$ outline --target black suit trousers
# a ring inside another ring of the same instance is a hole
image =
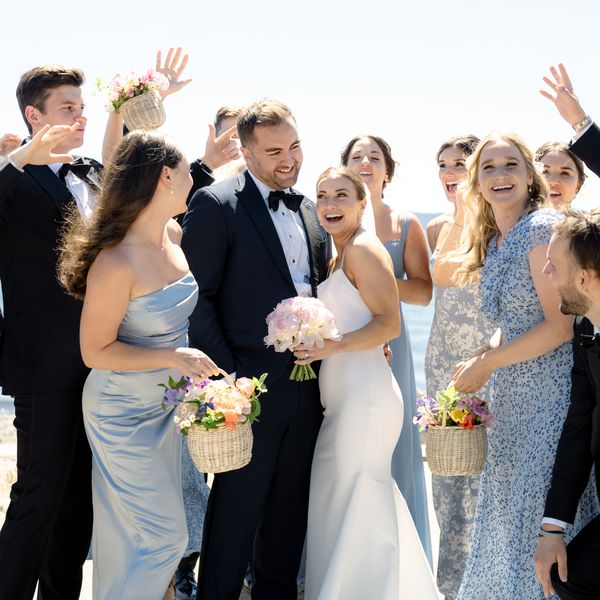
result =
[[[568,569],[567,582],[560,581],[556,564],[551,571],[551,577],[554,588],[562,600],[600,600],[600,516],[596,516],[567,546],[567,565]]]
[[[253,455],[250,464],[242,469],[216,475],[209,499],[204,530],[197,598],[201,600],[238,600],[248,562],[252,558],[255,582],[252,593],[253,600],[295,600],[297,596],[296,582],[306,531],[310,474],[314,449],[322,418],[322,410],[317,381],[289,382],[290,368],[278,382],[266,382],[269,391],[261,399],[263,410],[258,422],[253,425],[254,438]]]
[[[15,426],[17,430],[17,480],[11,490],[11,500],[0,536],[0,600],[32,600],[37,582],[41,600],[74,600],[79,598],[82,579],[82,567],[89,549],[92,523],[91,484],[91,455],[82,420],[81,392],[35,393],[15,396]]]

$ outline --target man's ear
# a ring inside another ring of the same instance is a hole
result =
[[[40,127],[41,111],[35,107],[31,105],[27,105],[25,108],[24,115],[27,121],[33,130]]]

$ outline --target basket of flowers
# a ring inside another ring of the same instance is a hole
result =
[[[260,414],[261,408],[259,395],[267,391],[264,384],[267,374],[263,374],[260,378],[239,378],[235,382],[222,370],[223,379],[215,380],[194,380],[184,376],[177,382],[170,377],[168,384],[161,384],[164,389],[162,405],[164,410],[169,406],[174,407],[174,420],[176,428],[186,437],[191,457],[198,470],[204,473],[219,473],[242,468],[250,462],[253,443],[252,424]]]
[[[434,398],[428,396],[417,398],[417,415],[414,420],[425,433],[426,457],[432,474],[447,476],[468,476],[481,474],[487,455],[487,436],[486,427],[492,425],[493,419],[486,401],[476,396],[459,394],[452,385],[447,390],[436,393]]]
[[[148,69],[142,76],[133,72],[116,75],[105,88],[99,81],[98,85],[99,89],[108,89],[108,97],[107,110],[119,112],[122,116],[126,127],[130,130],[140,129],[147,130],[155,129],[163,125],[166,119],[166,115],[160,94],[169,88],[168,78],[153,69]]]

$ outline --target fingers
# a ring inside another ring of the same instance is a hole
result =
[[[561,552],[557,554],[557,559],[558,573],[559,577],[562,582],[566,582],[568,574],[567,561],[566,552]]]
[[[50,159],[52,163],[73,163],[74,159],[72,155],[66,154],[52,154],[54,153],[50,154]]]
[[[559,69],[563,83],[568,90],[572,92],[573,89],[571,81],[566,69],[562,63],[559,63]]]
[[[213,124],[209,122],[208,126],[209,132],[207,140],[207,144],[209,142],[214,144],[216,140],[216,130]]]
[[[155,69],[158,73],[162,67],[162,54],[160,50],[158,50],[156,56],[156,60]]]
[[[558,88],[558,87],[557,83],[554,82],[547,77],[545,75],[542,79],[548,86],[556,92],[557,92]]]
[[[548,92],[545,90],[539,90],[540,94],[554,103],[556,102],[556,97],[552,95]]]
[[[226,145],[230,143],[231,138],[237,134],[237,127],[233,126],[225,131],[215,138],[215,142],[217,143]]]
[[[556,68],[554,66],[550,66],[550,71],[554,78],[557,84],[559,84],[559,85],[563,83],[560,75]]]

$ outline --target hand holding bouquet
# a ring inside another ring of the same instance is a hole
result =
[[[295,297],[281,301],[267,317],[268,333],[264,340],[268,346],[273,345],[276,352],[292,351],[299,345],[309,350],[315,347],[323,348],[326,340],[340,341],[342,337],[337,329],[333,315],[320,300],[310,297]],[[301,381],[309,379],[315,379],[316,375],[310,364],[300,365],[296,364],[290,376],[290,380]]]

